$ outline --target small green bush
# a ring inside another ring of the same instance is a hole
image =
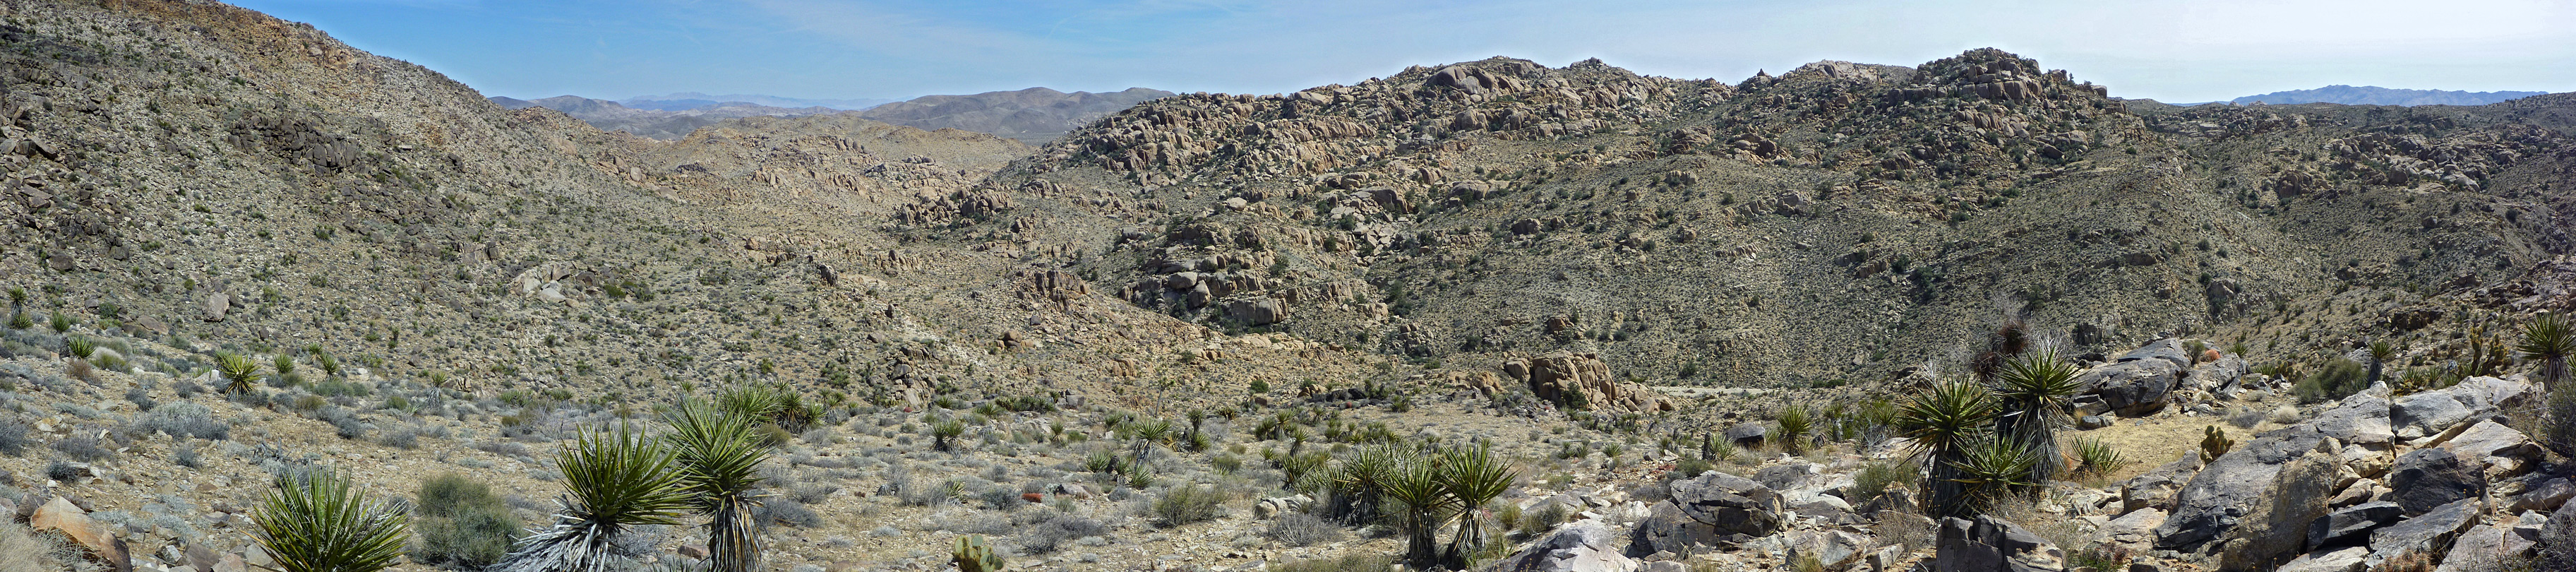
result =
[[[1184,484],[1172,488],[1149,505],[1149,515],[1164,527],[1172,527],[1215,519],[1220,513],[1221,505],[1226,499],[1226,495],[1212,487]]]
[[[479,570],[501,559],[521,529],[521,524],[501,498],[493,494],[488,486],[450,472],[423,481],[417,495],[418,501],[414,509],[417,535],[409,552],[415,561],[462,570]]]
[[[2367,368],[2360,363],[2347,359],[2338,358],[2326,364],[2316,372],[2298,381],[2293,390],[2302,403],[2313,403],[2343,399],[2368,387]]]
[[[1867,503],[1883,495],[1889,487],[1915,488],[1921,479],[1921,473],[1914,465],[1905,463],[1879,462],[1864,466],[1856,476],[1847,500],[1855,505]]]

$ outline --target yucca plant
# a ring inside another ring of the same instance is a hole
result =
[[[2371,360],[2365,386],[2379,382],[2382,378],[2387,361],[2395,357],[2396,347],[2390,342],[2384,339],[2371,342],[2368,346],[2368,355]]]
[[[2561,315],[2554,313],[2543,313],[2525,328],[2523,339],[2515,346],[2525,359],[2540,361],[2538,373],[2545,387],[2554,387],[2566,381],[2569,375],[2567,359],[2571,354],[2576,354],[2576,328],[2572,328]]]
[[[1397,525],[1406,539],[1405,561],[1413,568],[1426,570],[1438,564],[1439,556],[1436,545],[1435,530],[1455,513],[1457,508],[1444,480],[1449,474],[1439,457],[1405,451],[1397,454],[1389,463],[1383,479],[1385,497],[1397,504],[1401,511]]]
[[[257,363],[244,355],[228,352],[219,352],[216,356],[216,366],[221,375],[227,380],[226,390],[231,393],[240,394],[253,390],[254,384],[263,378]]]
[[[1453,569],[1462,570],[1470,569],[1469,557],[1487,548],[1489,537],[1475,511],[1503,494],[1518,477],[1518,472],[1493,456],[1487,447],[1480,447],[1452,449],[1443,455],[1442,467],[1448,474],[1442,479],[1451,504],[1461,512],[1459,526],[1442,560]]]
[[[690,498],[673,453],[655,440],[624,424],[616,430],[585,434],[560,450],[556,460],[568,489],[568,496],[560,500],[555,525],[530,533],[502,561],[489,569],[493,572],[607,572],[628,559],[614,548],[615,542],[632,529],[640,526],[677,524],[678,511],[690,508]]]
[[[406,512],[386,502],[365,498],[343,477],[328,471],[312,471],[280,478],[254,515],[255,539],[279,572],[374,572],[392,567],[401,557],[410,538]]]
[[[2077,463],[2076,472],[2098,476],[2106,476],[2129,463],[2128,460],[2114,447],[2107,442],[2098,439],[2086,438],[2078,438],[2073,442]]]
[[[1784,452],[1795,454],[1802,452],[1805,444],[1814,434],[1814,421],[1806,408],[1799,406],[1790,406],[1779,412],[1775,419],[1777,427],[1773,438]]]
[[[767,448],[759,445],[749,419],[727,414],[710,405],[688,399],[665,416],[673,430],[663,438],[669,444],[682,471],[681,486],[688,492],[690,508],[708,518],[708,551],[711,571],[718,572],[748,572],[759,569],[760,554],[758,526],[751,513],[761,501],[750,493],[762,482],[756,471],[770,456]]]
[[[1326,496],[1328,515],[1346,525],[1358,526],[1371,523],[1381,516],[1390,471],[1394,469],[1399,456],[1407,454],[1388,445],[1377,445],[1359,449],[1343,459],[1340,465],[1334,468],[1329,478],[1330,491]]]
[[[934,441],[934,448],[939,451],[952,451],[955,439],[963,434],[965,427],[961,421],[953,419],[943,419],[932,423],[930,428]]]
[[[1998,404],[1998,413],[1995,418],[1996,434],[2028,451],[2034,460],[2028,481],[2038,483],[2047,482],[2064,469],[2055,440],[2055,431],[2070,425],[2073,397],[2083,389],[2075,378],[2080,372],[2079,366],[2061,356],[2055,348],[2043,348],[2019,356],[2007,362],[1990,383]]]
[[[97,346],[96,341],[85,336],[74,335],[67,337],[65,341],[68,352],[77,358],[86,359],[90,358],[94,355]]]
[[[1997,414],[1996,405],[1988,389],[1974,383],[1953,381],[1936,384],[1931,390],[1900,407],[1894,423],[1897,435],[1908,439],[1912,455],[1927,469],[1924,496],[1933,516],[1954,516],[1962,513],[1962,487],[1958,481],[1956,465],[1963,459],[1970,446],[1986,438]]]
[[[2041,456],[1998,434],[1968,446],[1957,461],[1950,463],[1955,473],[1949,480],[1961,484],[1960,502],[1953,513],[1942,516],[1962,516],[1989,513],[2009,498],[2031,488],[2038,482],[2030,479]]]
[[[717,407],[726,413],[741,416],[756,424],[771,422],[788,404],[786,392],[779,388],[763,384],[746,383],[720,390],[715,398]]]

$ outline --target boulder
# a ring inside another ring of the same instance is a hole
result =
[[[1652,412],[1673,410],[1672,404],[1659,393],[1639,385],[1618,382],[1612,377],[1606,364],[1594,353],[1556,352],[1531,359],[1528,364],[1530,387],[1539,398],[1573,408],[1582,408]]]
[[[1773,491],[1785,491],[1804,487],[1822,473],[1822,466],[1813,463],[1797,462],[1790,462],[1765,467],[1757,471],[1752,478]]]
[[[2393,442],[2394,435],[2391,429],[2391,410],[2388,400],[2366,392],[2348,397],[2335,407],[2324,412],[2306,423],[2320,434],[2349,445],[2359,445],[2372,450],[2386,450]]]
[[[2440,561],[2451,546],[2453,540],[2478,521],[2481,499],[2466,498],[2440,506],[2416,516],[2379,529],[2371,533],[2369,543],[2371,565],[2411,553],[2420,553],[2430,561]]]
[[[2240,444],[2208,463],[2176,495],[2167,521],[2157,529],[2159,548],[2195,551],[2239,523],[2259,500],[2274,494],[2278,476],[2286,464],[2320,448],[2326,441],[2311,424],[2301,424],[2260,434],[2250,441]],[[2293,524],[2304,532],[2307,519]]]
[[[1248,326],[1258,326],[1276,323],[1286,318],[1286,307],[1278,298],[1267,296],[1260,296],[1251,298],[1229,301],[1225,307],[1228,318],[1235,322]]]
[[[2122,514],[2150,508],[2168,512],[2174,508],[2177,495],[2203,467],[2197,452],[2187,452],[2174,461],[2132,478],[2121,485]]]
[[[2535,554],[2537,544],[2531,539],[2527,539],[2505,527],[2480,524],[2459,535],[2435,572],[2503,572],[2530,568],[2526,565]]]
[[[1670,500],[1683,515],[1726,531],[1754,536],[1766,536],[1781,529],[1782,498],[1777,492],[1759,482],[1725,473],[1712,471],[1695,478],[1671,481],[1667,486]]]
[[[2164,511],[2152,508],[2143,508],[2111,520],[2100,528],[2099,535],[2102,543],[2124,547],[2132,554],[2143,554],[2155,545],[2154,529],[2164,522],[2167,516]]]
[[[1274,497],[1262,499],[1254,505],[1253,513],[1256,519],[1266,519],[1300,510],[1311,502],[1311,498],[1303,494],[1287,497]]]
[[[2191,387],[2213,392],[2225,396],[2232,396],[2239,388],[2238,383],[2250,370],[2250,365],[2238,356],[2229,355],[2194,366],[2186,384]]]
[[[2561,508],[2572,497],[2576,497],[2576,481],[2562,477],[2548,480],[2536,485],[2530,485],[2516,498],[2510,508],[2515,512],[2530,511],[2552,511]]]
[[[1841,570],[1849,567],[1861,557],[1871,544],[1868,539],[1838,530],[1800,531],[1787,534],[1786,543],[1789,561],[1794,562],[1811,555],[1828,570]]]
[[[2313,451],[2284,464],[2266,491],[2235,524],[2221,553],[2221,568],[2227,570],[2252,570],[2274,567],[2305,552],[2312,522],[2329,515],[2327,501],[2341,485],[2338,481],[2339,466],[2335,455]]]
[[[220,291],[211,294],[206,297],[202,305],[204,313],[204,320],[208,322],[220,322],[224,321],[231,306],[231,299],[228,294]]]
[[[2064,569],[2064,552],[2041,537],[2013,523],[1989,516],[1981,516],[1973,521],[1951,517],[1942,521],[1936,541],[1937,552],[1932,569],[1936,572],[2056,572]]]
[[[1735,425],[1727,429],[1724,433],[1725,439],[1736,447],[1744,449],[1755,449],[1761,447],[1767,438],[1768,426],[1761,423],[1749,422]]]
[[[2529,401],[2536,392],[2530,383],[2524,380],[2481,376],[2470,378],[2447,388],[2416,393],[2398,398],[2393,404],[2391,414],[2393,424],[2398,437],[2410,440],[2438,435],[2459,425],[2491,417]]]
[[[2163,407],[2169,394],[2176,386],[2182,366],[2164,359],[2135,359],[2128,361],[2120,361],[2092,368],[2079,375],[2077,380],[2086,393],[2098,396],[2103,406],[2123,416],[2137,416],[2152,413]]]
[[[2544,450],[2527,435],[2492,419],[2485,419],[2432,446],[2449,451],[2465,460],[2477,460],[2485,467],[2502,472],[2518,473],[2519,468],[2539,459]]]
[[[2330,545],[2359,545],[2368,538],[2362,534],[2397,521],[2403,516],[2403,510],[2397,504],[2383,501],[2365,503],[2336,511],[2312,522],[2308,528],[2307,550],[2314,552],[2319,548]]]
[[[2305,554],[2282,565],[2274,572],[2364,572],[2368,566],[2369,549],[2361,547],[2352,547]]]
[[[1635,572],[1643,566],[1640,562],[1623,555],[1610,547],[1611,531],[1599,520],[1585,519],[1560,527],[1546,537],[1507,559],[1499,568],[1516,572]]]
[[[2192,357],[2185,351],[2183,342],[2175,338],[2164,338],[2149,343],[2111,360],[2115,363],[2120,363],[2147,360],[2160,360],[2179,368],[2189,367],[2193,362]]]
[[[56,530],[86,550],[93,559],[118,572],[132,572],[132,558],[123,540],[116,536],[112,527],[95,522],[87,516],[85,511],[66,498],[57,496],[34,511],[28,523],[32,530]]]
[[[2387,479],[2391,492],[2381,498],[2401,506],[2408,516],[2423,514],[2436,507],[2479,496],[2484,491],[2484,480],[2478,466],[2445,449],[2425,448],[2409,452],[2398,458]]]

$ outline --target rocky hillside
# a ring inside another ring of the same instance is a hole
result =
[[[932,130],[952,128],[1000,135],[1033,144],[1042,144],[1097,118],[1124,110],[1142,101],[1174,95],[1170,92],[1143,88],[1104,93],[1079,92],[1067,93],[1041,87],[1015,91],[999,91],[968,95],[934,95],[876,106],[856,113],[868,119]]]
[[[2229,101],[2240,106],[2261,103],[2280,105],[2312,103],[2331,103],[2349,105],[2394,105],[2398,106],[2443,105],[2472,106],[2490,104],[2543,94],[2547,92],[2511,91],[2475,92],[2448,90],[2429,90],[2386,88],[2370,86],[2331,85],[2323,88],[2283,91],[2237,98]]]
[[[2106,99],[2103,89],[2002,51],[1978,50],[1913,68],[1823,62],[1734,84],[1644,77],[1592,61],[1556,70],[1509,58],[1411,70],[1361,85],[1321,87],[1284,96],[1190,95],[1154,100],[1068,135],[969,194],[1015,206],[988,219],[897,217],[895,228],[932,241],[1013,229],[1025,244],[1070,244],[1085,255],[1061,260],[1136,305],[1231,331],[1284,331],[1428,362],[1487,365],[1556,350],[1600,355],[1617,375],[1665,385],[1769,386],[1880,379],[1927,364],[1958,363],[1975,336],[2008,315],[2098,352],[2177,332],[2259,341],[2278,355],[2311,355],[2389,332],[2380,309],[2439,305],[2435,297],[2509,279],[2568,248],[2559,214],[2571,149],[2563,129],[2570,98],[2550,95],[2479,108],[2179,108]],[[2257,333],[2313,306],[2336,317],[2304,319],[2294,340]]]
[[[938,570],[962,535],[982,535],[1020,570],[1382,570],[1408,543],[1370,467],[1460,467],[1446,455],[1485,451],[1507,467],[1491,497],[1437,518],[1492,537],[1460,558],[1506,570],[1850,569],[2157,569],[2351,569],[2391,562],[2459,567],[2537,555],[2566,516],[2565,452],[2507,346],[2535,311],[2571,309],[2566,204],[2576,99],[2561,93],[2478,107],[2172,106],[2126,101],[2027,58],[1984,48],[1914,67],[1824,62],[1735,82],[1645,77],[1592,60],[1557,69],[1505,58],[1407,70],[1384,79],[1273,96],[1174,94],[1113,112],[1036,148],[996,135],[895,125],[846,114],[723,119],[670,142],[602,129],[554,109],[507,109],[430,70],[351,49],[318,30],[229,6],[178,0],[0,2],[0,259],[12,305],[0,347],[1,560],[27,555],[57,569],[242,570],[264,563],[247,530],[271,479],[331,470],[418,510],[420,530],[456,531],[455,499],[497,527],[418,539],[397,570],[476,569],[550,514],[568,485],[554,452],[565,440],[625,421],[647,427],[681,400],[764,386],[790,400],[763,418],[758,525],[770,569]],[[2065,347],[2080,390],[2063,437],[2142,462],[2092,456],[2063,482],[2030,482],[1976,517],[1945,521],[1892,410],[2023,347]],[[634,569],[701,566],[708,538],[692,516],[622,538],[611,555]],[[76,543],[60,556],[16,547]]]

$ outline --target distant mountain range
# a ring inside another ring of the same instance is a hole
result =
[[[1151,99],[1170,96],[1172,92],[1142,88],[1103,93],[1066,92],[1040,87],[966,95],[932,95],[894,103],[883,100],[814,100],[752,95],[711,96],[695,92],[615,101],[568,95],[531,100],[495,96],[487,98],[507,109],[542,107],[559,111],[605,130],[623,131],[655,139],[677,140],[697,129],[724,119],[758,116],[784,117],[846,113],[877,121],[929,130],[950,128],[994,134],[1040,145],[1082,124]],[[864,110],[851,109],[866,103]]]
[[[870,98],[846,99],[811,99],[752,94],[737,94],[713,95],[697,92],[682,92],[656,96],[640,96],[623,99],[620,103],[630,108],[676,111],[708,106],[729,102],[740,102],[764,106],[788,108],[821,107],[843,110],[859,110],[898,101],[894,99]]]
[[[2475,106],[2544,94],[2538,91],[2509,91],[2479,92],[2385,88],[2372,86],[2331,85],[2323,88],[2277,92],[2236,98],[2227,102],[2242,105],[2258,102],[2279,105],[2310,103],[2331,103],[2351,105],[2394,105],[2398,106],[2441,105]]]

